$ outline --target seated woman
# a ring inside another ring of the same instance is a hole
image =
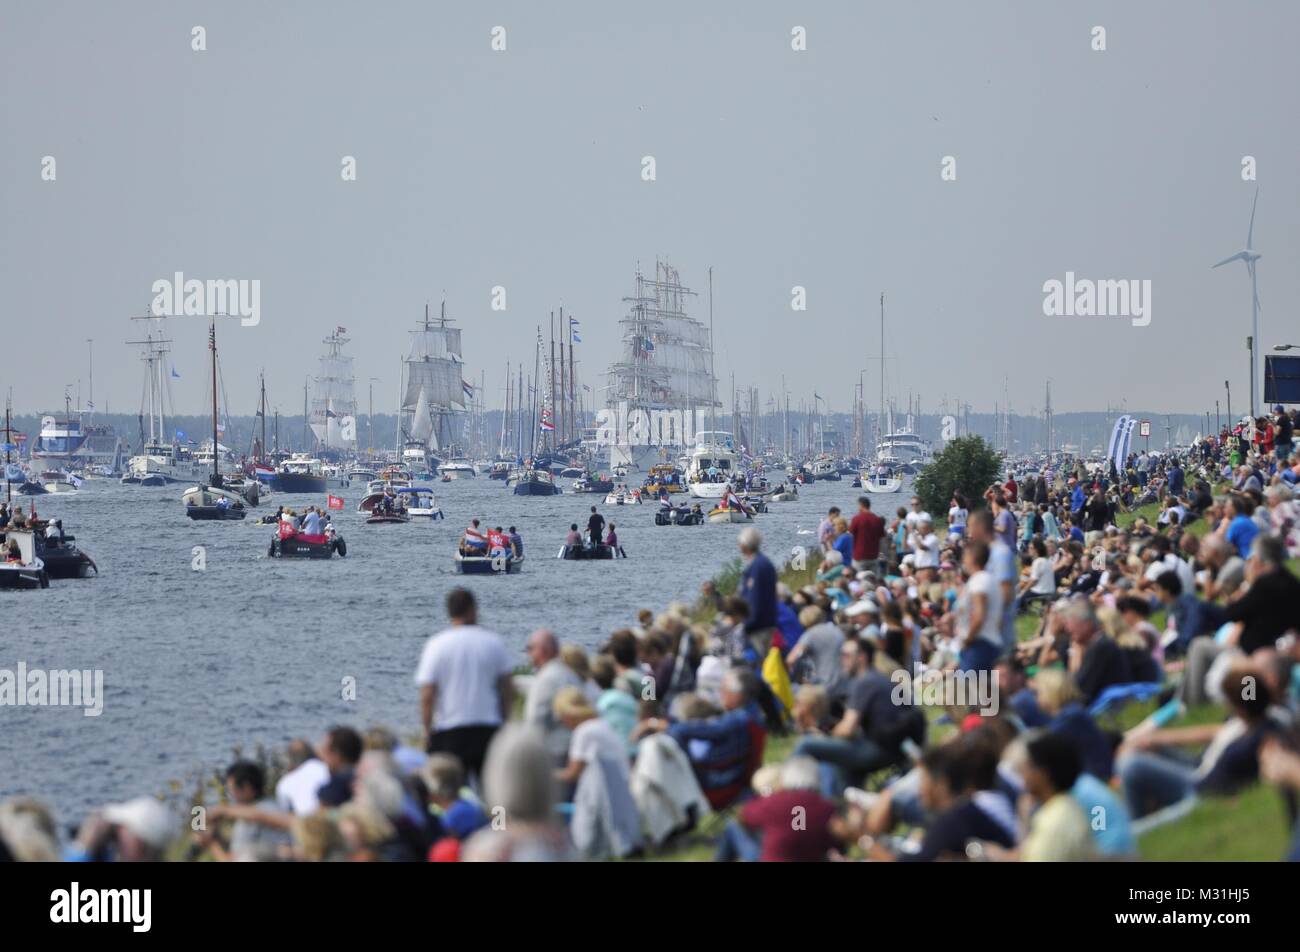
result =
[[[576,846],[585,858],[622,858],[640,850],[642,843],[640,817],[630,789],[630,773],[626,745],[609,724],[599,716],[581,688],[569,686],[557,692],[553,705],[554,714],[571,732],[567,766],[556,771],[556,780],[574,786],[573,809],[570,831]]]

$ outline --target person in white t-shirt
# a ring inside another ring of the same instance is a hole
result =
[[[937,534],[933,532],[930,515],[923,513],[915,520],[914,526],[908,538],[908,544],[913,553],[913,564],[919,582],[926,583],[933,580],[940,562],[940,545]]]
[[[1031,601],[1049,601],[1055,596],[1057,588],[1055,572],[1052,561],[1048,556],[1047,546],[1044,540],[1035,536],[1029,543],[1029,549],[1033,556],[1028,575],[1021,582],[1015,605],[1015,614],[1021,614]]]
[[[427,753],[446,752],[459,758],[467,776],[478,778],[492,737],[509,714],[513,696],[511,676],[514,664],[500,636],[477,625],[477,607],[472,593],[459,587],[450,592],[446,603],[451,626],[427,639],[414,678],[420,690],[421,717],[427,740]]]
[[[957,609],[958,633],[964,641],[958,664],[959,670],[992,670],[1003,649],[1002,628],[1003,602],[1001,586],[986,569],[989,559],[989,546],[985,542],[971,540],[964,548],[962,561],[963,569],[970,576],[958,599]]]
[[[922,500],[917,496],[912,496],[910,503],[910,509],[906,515],[904,521],[909,532],[914,531],[922,518],[932,521],[929,513],[922,508]]]
[[[948,514],[948,532],[950,537],[960,537],[964,535],[969,512],[964,497],[960,494],[954,494]]]

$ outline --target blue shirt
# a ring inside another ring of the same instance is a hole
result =
[[[850,532],[845,532],[837,537],[833,543],[834,549],[842,554],[842,563],[846,569],[850,568],[853,560],[852,555],[853,538]]]
[[[777,623],[777,574],[773,563],[761,552],[757,552],[743,572],[740,593],[750,607],[749,617],[743,626],[747,633],[776,627]]]
[[[1095,845],[1100,853],[1107,856],[1132,855],[1136,853],[1136,842],[1131,829],[1129,816],[1123,803],[1106,784],[1089,773],[1085,772],[1080,774],[1070,794],[1084,811],[1092,831]]]
[[[677,742],[697,768],[703,789],[714,789],[742,781],[747,776],[752,743],[751,724],[762,724],[762,714],[756,703],[746,705],[713,718],[675,722],[666,732]]]
[[[1238,514],[1230,523],[1226,535],[1227,539],[1236,547],[1239,555],[1243,558],[1248,557],[1253,540],[1260,530],[1257,524],[1247,516]]]

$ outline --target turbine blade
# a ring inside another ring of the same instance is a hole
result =
[[[1252,204],[1252,212],[1248,232],[1248,237],[1246,247],[1249,250],[1253,250],[1253,226],[1258,196],[1258,185],[1256,191]]]
[[[1217,268],[1221,266],[1237,260],[1246,260],[1245,252],[1240,252],[1223,260],[1212,266],[1212,268]]]

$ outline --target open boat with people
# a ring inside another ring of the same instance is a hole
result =
[[[431,488],[420,486],[398,487],[395,492],[401,507],[412,519],[420,519],[439,520],[443,519],[444,515],[437,501],[436,495]]]
[[[566,544],[561,547],[557,555],[557,559],[568,560],[609,560],[617,558],[627,558],[625,551],[619,546],[615,546],[604,543],[593,545],[587,544]]]
[[[232,521],[243,520],[247,514],[244,501],[240,496],[217,485],[201,485],[189,488],[182,496],[187,517],[197,521]]]
[[[529,468],[512,476],[513,484],[508,479],[508,484],[513,486],[513,494],[518,495],[538,495],[543,496],[561,494],[562,490],[555,482],[554,476],[546,469]]]
[[[705,514],[697,503],[694,507],[684,505],[676,506],[660,506],[655,515],[655,525],[699,525],[705,521]]]
[[[684,493],[688,491],[685,476],[679,468],[672,464],[656,464],[651,466],[643,487],[644,491],[656,497],[664,493]]]
[[[3,559],[0,563],[0,589],[33,589],[49,587],[49,577],[44,562],[36,553],[35,533],[30,528],[16,528],[11,524],[5,531]]]
[[[365,521],[367,525],[406,523],[410,522],[410,515],[403,509],[381,510],[373,512]]]
[[[900,491],[903,481],[902,476],[883,468],[878,468],[861,474],[861,488],[871,493],[882,494],[895,493]]]
[[[614,490],[615,484],[614,480],[588,474],[579,477],[570,490],[574,493],[608,493]]]
[[[295,558],[328,559],[336,554],[341,557],[345,557],[347,553],[347,546],[344,539],[329,529],[324,533],[313,535],[300,532],[288,521],[281,521],[268,549],[268,556],[274,558]]]
[[[511,554],[499,554],[495,556],[468,554],[458,550],[454,555],[454,564],[456,572],[460,574],[518,574],[522,569],[523,557],[516,558]]]
[[[642,502],[642,496],[639,490],[630,489],[626,486],[620,486],[608,493],[604,501],[606,505],[640,505]]]
[[[51,522],[47,520],[35,520],[29,523],[35,535],[35,549],[37,557],[43,562],[48,577],[52,579],[75,579],[88,577],[92,571],[97,575],[98,568],[95,562],[75,545],[75,536],[63,532],[62,519]]]

